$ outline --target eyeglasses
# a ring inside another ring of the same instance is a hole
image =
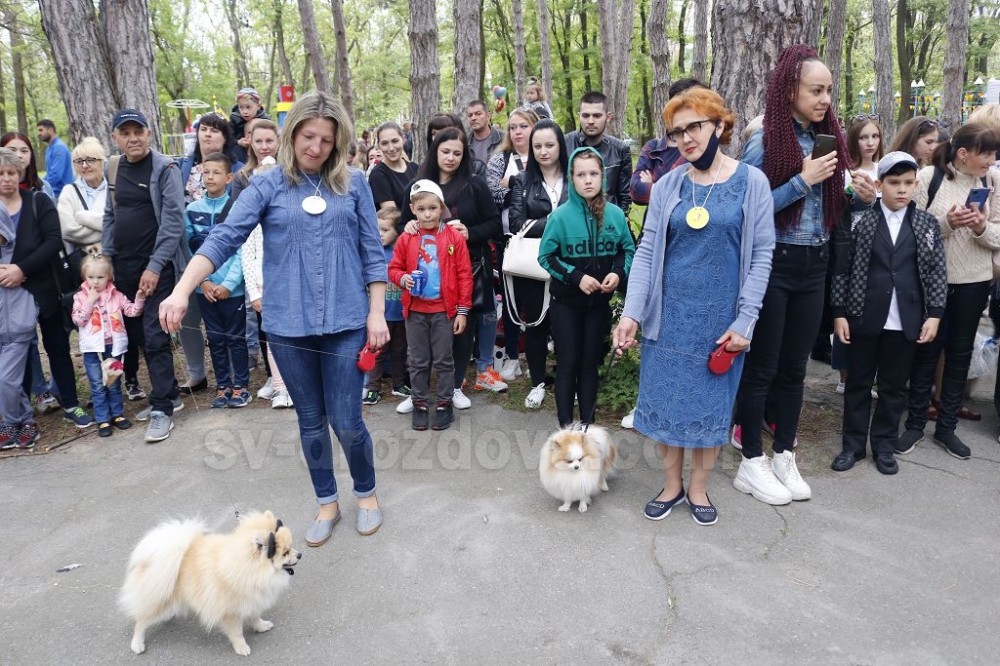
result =
[[[685,127],[676,129],[666,133],[666,138],[672,143],[677,144],[682,139],[685,134],[693,140],[700,134],[704,123],[715,123],[715,121],[708,119],[692,122]]]
[[[880,124],[881,120],[880,114],[876,113],[870,114],[864,114],[858,115],[854,117],[852,122],[855,123],[873,121]]]
[[[85,158],[77,158],[72,160],[72,163],[78,166],[81,166],[85,164],[92,166],[101,160],[97,158],[91,157]]]

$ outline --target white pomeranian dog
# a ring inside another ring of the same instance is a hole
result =
[[[273,606],[287,585],[302,554],[292,548],[292,533],[270,512],[246,514],[234,530],[227,534],[209,533],[201,520],[170,521],[157,526],[141,540],[131,555],[119,601],[121,608],[136,622],[130,648],[137,654],[145,652],[145,632],[151,627],[178,615],[193,613],[208,631],[218,626],[229,639],[236,653],[245,656],[252,652],[242,633],[246,622],[255,632],[266,632],[274,625],[260,615]]]
[[[563,501],[558,511],[569,511],[574,500],[579,502],[579,512],[586,512],[593,496],[608,489],[607,478],[617,460],[617,443],[612,440],[607,430],[591,424],[585,432],[581,423],[574,423],[569,427],[558,431],[551,435],[541,449],[539,470],[542,486],[552,496]]]

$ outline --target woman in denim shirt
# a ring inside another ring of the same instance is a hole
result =
[[[831,104],[832,75],[811,47],[796,44],[783,51],[767,86],[764,128],[753,135],[746,146],[742,161],[762,169],[770,181],[775,210],[776,244],[769,282],[760,313],[753,344],[746,358],[737,401],[737,423],[732,437],[734,445],[741,445],[743,457],[733,487],[773,506],[810,498],[811,490],[798,472],[793,450],[801,407],[807,360],[818,330],[824,303],[825,281],[829,258],[829,231],[845,210],[844,179],[848,156],[845,139]],[[775,430],[773,461],[764,454],[760,432],[769,391],[773,397]],[[836,136],[836,151],[818,159],[811,158],[817,133]]]
[[[253,178],[233,207],[225,223],[216,227],[191,261],[171,296],[160,307],[161,324],[170,332],[179,330],[190,292],[242,245],[259,223],[264,237],[263,270],[269,288],[263,293],[263,323],[295,406],[302,446],[320,509],[305,538],[311,547],[325,544],[341,515],[333,470],[332,427],[345,453],[358,503],[357,530],[364,535],[375,533],[383,520],[375,494],[372,439],[362,419],[360,399],[364,375],[356,366],[357,353],[365,345],[378,349],[390,338],[383,311],[387,271],[370,190],[362,173],[348,166],[347,149],[354,131],[344,107],[326,92],[304,94],[288,114],[278,154],[279,167]]]

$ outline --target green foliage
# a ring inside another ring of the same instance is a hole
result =
[[[638,394],[639,380],[640,345],[626,351],[609,366],[607,361],[599,374],[601,382],[596,403],[602,411],[610,411],[616,413],[624,413],[629,411],[635,406]],[[612,298],[612,331],[617,325],[624,307],[624,299],[619,293]]]

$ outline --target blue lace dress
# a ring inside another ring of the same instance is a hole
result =
[[[709,186],[696,185],[686,178],[680,190],[680,202],[672,212],[668,227],[662,289],[662,318],[659,337],[656,341],[645,340],[641,353],[639,393],[634,425],[640,433],[663,444],[688,448],[705,448],[721,446],[727,442],[732,413],[745,355],[738,355],[729,373],[714,376],[708,369],[709,354],[716,348],[715,342],[735,320],[740,286],[740,253],[743,218],[742,209],[747,182],[747,166],[741,163],[732,177],[715,186],[705,206],[710,214],[710,222],[702,230],[691,229],[686,222],[686,215],[692,206],[692,186],[695,200],[701,205],[709,191]]]

